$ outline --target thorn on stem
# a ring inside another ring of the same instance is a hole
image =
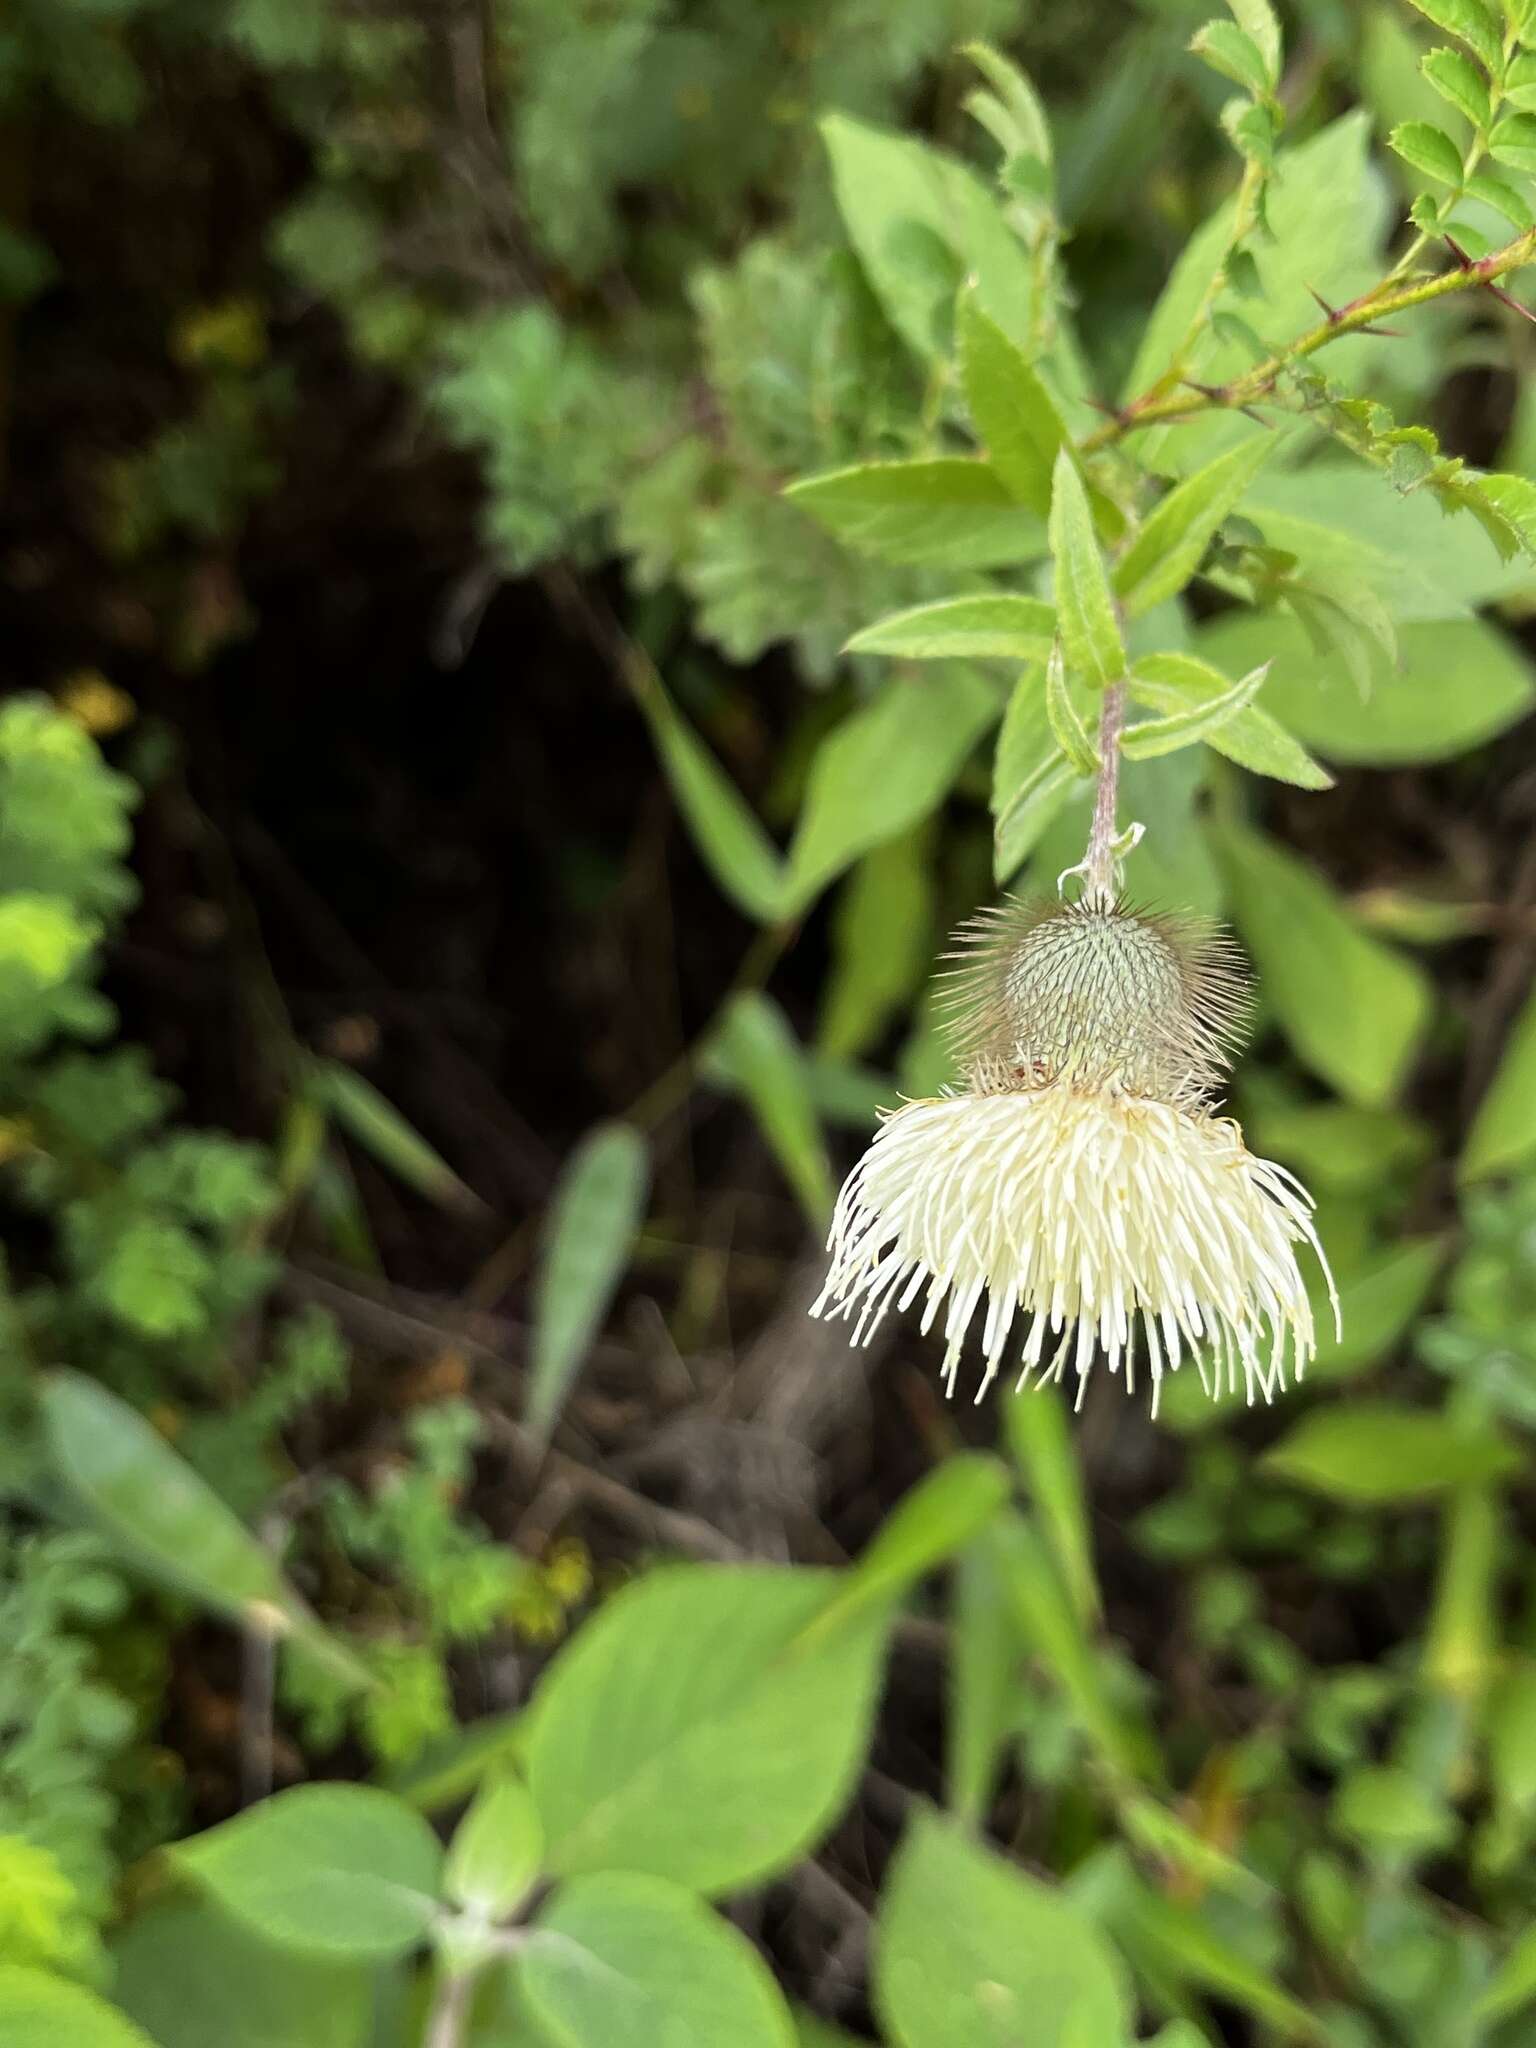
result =
[[[1329,324],[1335,326],[1343,316],[1342,310],[1335,307],[1314,288],[1308,285],[1307,290],[1324,313]]]
[[[1496,299],[1526,320],[1536,324],[1536,314],[1507,291],[1490,281],[1485,288],[1489,290]]]
[[[1186,377],[1180,380],[1186,387],[1217,403],[1225,399],[1227,387],[1212,385]]]
[[[1456,259],[1461,270],[1469,270],[1473,268],[1473,260],[1468,253],[1453,236],[1446,234],[1443,238]]]

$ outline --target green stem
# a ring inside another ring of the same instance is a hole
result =
[[[1331,341],[1412,308],[1463,291],[1484,287],[1536,259],[1536,231],[1533,227],[1496,253],[1398,289],[1389,289],[1390,278],[1338,313],[1332,314],[1252,370],[1215,389],[1159,396],[1156,385],[1078,445],[1084,454],[1118,443],[1126,435],[1152,425],[1250,405],[1270,395],[1282,372],[1317,352]]]

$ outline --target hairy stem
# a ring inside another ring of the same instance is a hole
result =
[[[1096,908],[1110,908],[1115,898],[1115,849],[1121,738],[1125,720],[1126,685],[1118,681],[1105,690],[1098,731],[1099,769],[1089,839],[1083,866],[1086,874],[1081,901]]]
[[[1302,334],[1264,362],[1219,388],[1164,393],[1155,385],[1079,444],[1085,454],[1118,442],[1128,434],[1157,423],[1253,404],[1271,393],[1281,373],[1339,337],[1370,326],[1397,313],[1461,291],[1483,288],[1536,259],[1535,227],[1494,253],[1415,283],[1395,286],[1390,278]]]

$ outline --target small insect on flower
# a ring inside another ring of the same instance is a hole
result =
[[[1242,1381],[1249,1401],[1284,1388],[1288,1360],[1298,1380],[1316,1347],[1313,1318],[1295,1249],[1306,1243],[1320,1260],[1337,1324],[1338,1302],[1304,1188],[1281,1166],[1248,1153],[1238,1124],[1216,1113],[1216,1092],[1248,1019],[1249,983],[1235,947],[1198,918],[1145,913],[1100,892],[1079,903],[1011,901],[960,928],[945,997],[949,1037],[965,1078],[961,1088],[890,1113],[840,1192],[829,1241],[832,1266],[812,1314],[850,1318],[854,1344],[866,1342],[892,1305],[905,1311],[923,1296],[922,1329],[943,1316],[946,1388],[953,1394],[963,1342],[979,1316],[985,1370],[978,1401],[999,1370],[1017,1323],[1018,1386],[1076,1375],[1078,1403],[1099,1354],[1133,1386],[1139,1345],[1144,1349],[1155,1415],[1163,1376],[1190,1355],[1212,1397]]]

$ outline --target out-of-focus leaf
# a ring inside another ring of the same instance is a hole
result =
[[[955,1453],[905,1494],[865,1550],[849,1575],[843,1601],[830,1607],[823,1626],[835,1623],[844,1607],[894,1597],[968,1545],[997,1515],[1011,1491],[1007,1471],[998,1460],[981,1453]]]
[[[314,1057],[306,1068],[306,1089],[335,1123],[390,1173],[428,1199],[444,1207],[475,1211],[484,1208],[480,1199],[402,1115],[363,1075],[338,1061]]]
[[[1431,987],[1419,966],[1360,930],[1319,874],[1287,850],[1247,828],[1230,825],[1213,831],[1213,844],[1227,877],[1235,922],[1257,965],[1268,1001],[1300,1058],[1348,1099],[1368,1107],[1380,1106],[1397,1094],[1427,1027],[1433,1003]]]
[[[1428,1298],[1445,1259],[1445,1244],[1440,1238],[1416,1238],[1389,1244],[1339,1279],[1341,1335],[1335,1336],[1332,1312],[1320,1276],[1314,1281],[1309,1261],[1309,1288],[1318,1344],[1317,1356],[1308,1368],[1308,1377],[1324,1381],[1358,1374],[1387,1354],[1403,1338]]]
[[[1069,1426],[1065,1401],[1056,1389],[1038,1385],[1004,1403],[1004,1428],[1009,1446],[1082,1624],[1090,1625],[1099,1618],[1100,1602],[1084,1487],[1074,1433]]]
[[[743,991],[729,1004],[711,1043],[705,1062],[705,1073],[738,1089],[751,1104],[762,1132],[812,1223],[823,1227],[832,1207],[833,1185],[823,1134],[813,1104],[804,1050],[778,1006],[759,991]]]
[[[797,2009],[792,2014],[795,2023],[798,2048],[869,2048],[868,2042],[859,2039],[808,2011]]]
[[[894,2048],[1018,2048],[1082,2048],[1126,2039],[1133,2011],[1120,1963],[1091,1920],[1058,1890],[1037,1882],[934,1814],[917,1814],[887,1875],[876,1928],[873,1970],[875,2006]]]
[[[538,1441],[546,1441],[626,1266],[643,1218],[649,1167],[647,1145],[638,1131],[623,1123],[608,1123],[589,1132],[566,1162],[552,1199],[535,1290],[530,1379],[526,1408],[526,1422]]]
[[[1028,334],[1035,292],[1029,257],[992,196],[970,168],[925,142],[891,133],[839,113],[822,122],[840,212],[868,280],[891,321],[915,353],[926,360],[947,352],[955,294],[967,277],[974,277],[977,302],[1007,335]]]
[[[933,911],[931,860],[926,834],[908,831],[862,857],[840,892],[833,927],[834,966],[826,987],[817,1038],[818,1052],[842,1060],[867,1050],[922,978],[930,959],[929,937]]]
[[[45,1971],[14,1964],[0,1964],[0,2036],[9,2048],[73,2048],[158,2048],[148,2035],[94,1993]]]
[[[260,1542],[138,1412],[83,1374],[61,1369],[46,1376],[39,1398],[46,1441],[56,1471],[96,1524],[121,1545],[128,1561],[209,1607],[253,1629],[292,1637],[343,1679],[362,1686],[371,1681],[352,1655],[317,1623]]]
[[[1536,680],[1527,662],[1505,635],[1476,620],[1454,620],[1404,627],[1399,634],[1399,664],[1363,702],[1342,656],[1318,653],[1298,622],[1284,617],[1236,614],[1199,630],[1197,652],[1225,672],[1268,659],[1272,663],[1264,704],[1284,726],[1330,761],[1380,767],[1446,760],[1494,737],[1527,715],[1536,701]]]
[[[992,686],[972,668],[949,663],[915,677],[892,677],[872,702],[856,710],[822,742],[811,769],[803,809],[791,850],[789,900],[796,911],[808,906],[823,887],[861,854],[924,819],[948,792],[981,735],[998,717],[999,700]]]
[[[542,1826],[529,1793],[519,1779],[505,1773],[486,1779],[455,1829],[449,1848],[443,1875],[444,1894],[462,1909],[493,1921],[505,1918],[525,1899],[538,1876],[543,1847]]]
[[[1059,451],[1054,468],[1049,530],[1059,631],[1068,665],[1074,673],[1099,686],[1111,685],[1126,673],[1126,656],[1107,573],[1096,537],[1085,489],[1069,450]]]
[[[1346,1405],[1323,1407],[1305,1416],[1263,1459],[1264,1467],[1274,1475],[1332,1498],[1362,1505],[1378,1505],[1425,1498],[1463,1482],[1498,1478],[1520,1467],[1520,1454],[1490,1425],[1475,1426],[1389,1402],[1355,1400]]]
[[[1184,589],[1196,571],[1214,535],[1238,503],[1273,451],[1263,437],[1232,449],[1193,474],[1162,498],[1120,559],[1114,577],[1115,590],[1129,615],[1140,615]]]
[[[1536,995],[1530,996],[1514,1021],[1492,1082],[1479,1106],[1458,1165],[1458,1174],[1466,1182],[1516,1171],[1536,1156]]]
[[[767,1966],[749,1941],[685,1889],[652,1876],[605,1873],[580,1877],[560,1887],[538,1913],[516,1963],[521,1991],[534,2018],[553,2040],[577,2048],[766,2048],[796,2048],[790,2012]]]
[[[1017,500],[1045,518],[1051,507],[1053,467],[1066,433],[1049,392],[1021,350],[984,311],[973,287],[961,295],[957,320],[960,361],[967,404],[991,464]]]
[[[546,1829],[546,1869],[557,1875],[624,1869],[666,1877],[711,1895],[740,1889],[794,1863],[836,1819],[862,1763],[891,1614],[890,1603],[853,1602],[836,1628],[820,1626],[825,1611],[847,1591],[838,1573],[744,1565],[667,1567],[654,1570],[607,1602],[557,1657],[536,1693],[524,1755],[528,1781]]]
[[[938,601],[892,615],[860,631],[847,643],[849,653],[880,653],[912,659],[996,658],[1014,661],[1045,660],[1056,633],[1055,608],[1042,599],[1013,594],[993,593]]]
[[[790,484],[785,494],[847,545],[887,561],[977,569],[1023,563],[1045,552],[1045,527],[1038,515],[1017,503],[992,465],[976,458],[940,457],[856,465]]]
[[[968,1546],[960,1556],[954,1576],[949,1615],[950,1637],[945,1770],[947,1805],[963,1822],[978,1827],[984,1820],[1018,1716],[1019,1672],[1023,1647],[1008,1604],[995,1547],[982,1540]]]
[[[785,889],[785,871],[779,852],[714,758],[676,708],[647,664],[634,669],[636,694],[673,791],[698,848],[723,891],[748,915],[766,922],[779,916]]]
[[[1536,2005],[1536,1927],[1516,1939],[1489,1983],[1477,2000],[1473,2009],[1475,2018],[1488,2023],[1505,2020]]]
[[[232,1819],[176,1845],[168,1852],[176,1866],[212,1895],[223,1908],[263,1938],[306,1954],[360,1959],[396,1957],[419,1943],[436,1913],[443,1856],[435,1834],[416,1811],[392,1795],[370,1786],[305,1785],[275,1795]]]
[[[1319,2043],[1326,2038],[1314,2017],[1236,1947],[1219,1936],[1192,1910],[1138,1883],[1128,1909],[1115,1916],[1114,1927],[1135,1960],[1240,2007],[1281,2032],[1281,2037]]]

